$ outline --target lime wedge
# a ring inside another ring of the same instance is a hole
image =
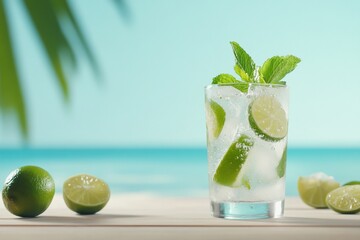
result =
[[[246,135],[243,134],[231,145],[221,161],[213,177],[214,181],[220,184],[227,186],[232,186],[236,179],[242,167],[245,162],[248,155],[249,150],[254,144],[252,139]],[[250,186],[247,187],[250,188]]]
[[[212,100],[210,100],[209,103],[211,111],[209,116],[212,120],[212,126],[209,126],[212,132],[212,135],[216,138],[219,136],[223,128],[225,122],[226,114],[224,110],[219,104]]]
[[[306,204],[312,207],[317,208],[327,208],[326,199],[327,194],[331,191],[339,187],[341,185],[333,179],[334,178],[323,173],[317,173],[307,177],[299,177],[298,182],[298,189],[300,197]]]
[[[66,204],[70,209],[80,214],[93,214],[101,210],[107,203],[110,197],[110,190],[107,184],[102,180],[90,175],[84,174],[79,174],[81,175],[74,176],[68,179],[64,182],[63,189],[63,197]]]
[[[348,214],[352,214],[360,212],[360,185],[351,185],[349,186],[344,186],[336,189],[332,191],[327,195],[326,200],[328,206],[335,211],[341,213]]]
[[[286,165],[287,155],[287,147],[285,147],[283,152],[282,157],[276,169],[277,171],[278,177],[281,178],[285,176]]]
[[[267,141],[278,141],[282,139],[287,135],[288,125],[287,117],[285,112],[278,100],[272,96],[265,95],[257,97],[250,105],[248,111],[249,113],[249,122],[251,127],[260,138]]]

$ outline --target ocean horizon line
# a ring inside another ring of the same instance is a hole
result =
[[[40,147],[0,148],[0,156],[8,157],[9,156],[20,156],[29,155],[33,156],[42,155],[40,156],[49,155],[57,155],[61,156],[66,155],[78,155],[89,156],[96,155],[94,156],[107,155],[135,155],[139,154],[143,155],[150,154],[169,154],[173,153],[186,155],[189,154],[206,154],[206,147],[159,147],[161,146],[153,147],[142,147],[137,147]],[[335,152],[338,153],[353,153],[360,154],[360,147],[338,147],[336,148],[332,147],[288,147],[288,154],[331,154]]]

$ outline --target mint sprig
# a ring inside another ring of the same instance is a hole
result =
[[[289,56],[275,56],[266,60],[262,66],[259,70],[260,75],[264,80],[267,83],[277,84],[281,82],[279,81],[284,78],[287,74],[293,71],[301,60],[299,58],[292,55],[287,55]]]
[[[235,85],[231,85],[235,88],[241,91],[242,92],[246,93],[248,89],[248,83],[246,82],[240,81],[236,79],[236,78],[229,74],[221,74],[213,78],[212,84],[234,84],[235,82]]]
[[[234,42],[230,42],[234,53],[236,62],[234,68],[234,70],[240,78],[240,80],[229,74],[221,74],[213,78],[213,84],[232,84],[237,83],[233,86],[243,92],[247,92],[248,87],[249,83],[268,84],[281,84],[286,85],[286,82],[281,80],[288,74],[293,71],[301,60],[297,57],[292,55],[284,56],[275,56],[267,59],[261,67],[257,66],[256,65],[253,60],[250,56],[238,43]]]
[[[243,80],[253,81],[255,73],[256,67],[255,63],[254,62],[248,53],[242,48],[241,48],[239,44],[235,42],[230,42],[231,45],[236,59],[236,64],[235,68],[240,77],[242,77]],[[243,76],[247,79],[243,79],[242,75]]]

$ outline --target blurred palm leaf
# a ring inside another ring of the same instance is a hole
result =
[[[26,110],[21,89],[13,52],[6,13],[3,0],[0,0],[0,109],[3,113],[8,114],[14,112],[19,121],[19,123],[23,136],[27,137],[28,131],[28,127],[26,114]]]
[[[88,59],[95,74],[99,74],[99,68],[95,58],[71,7],[68,3],[68,0],[22,0],[21,2],[29,16],[41,42],[63,94],[65,100],[69,100],[69,71],[68,66],[76,70],[78,58],[74,50],[76,40]],[[26,108],[20,84],[20,79],[18,74],[12,45],[9,25],[4,2],[6,0],[0,0],[0,110],[6,115],[12,112],[15,112],[22,134],[26,138],[29,132],[27,119]],[[128,10],[123,0],[113,0],[116,6],[125,17],[128,17]],[[70,28],[71,32],[65,31]]]

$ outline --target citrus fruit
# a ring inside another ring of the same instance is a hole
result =
[[[307,177],[299,177],[298,182],[298,189],[300,197],[303,201],[303,202],[312,207],[317,208],[327,208],[326,199],[327,194],[331,191],[339,187],[341,185],[333,179],[334,178],[323,173],[317,173]]]
[[[214,138],[217,138],[220,134],[223,128],[225,122],[226,114],[224,110],[219,104],[212,100],[210,100],[209,103],[210,108],[209,111],[209,118],[211,118],[211,120],[212,126],[209,126],[210,128],[211,133]]]
[[[85,174],[82,174],[71,177],[64,182],[63,189],[63,197],[66,204],[71,210],[80,214],[93,214],[101,210],[107,203],[110,197],[110,190],[107,184],[102,180],[94,176],[89,175]]]
[[[352,214],[360,212],[360,185],[348,185],[350,186],[345,186],[338,188],[334,190],[329,193],[328,194],[326,198],[326,202],[329,208],[330,208],[337,212],[347,214]]]
[[[286,165],[287,155],[287,145],[284,149],[284,151],[282,155],[281,159],[276,169],[277,173],[279,178],[281,178],[285,176]]]
[[[2,192],[2,196],[5,207],[13,214],[22,217],[34,217],[44,212],[50,204],[53,198],[55,191],[55,184],[53,179],[49,173],[40,167],[34,166],[23,166],[11,172],[6,179]]]
[[[360,185],[360,181],[352,181],[348,182],[344,184],[343,185],[343,186],[352,185]]]
[[[284,138],[287,134],[288,127],[288,123],[286,114],[279,101],[273,96],[264,95],[256,98],[249,106],[248,113],[249,111],[249,122],[251,127],[260,138],[267,141],[278,141]]]
[[[254,144],[252,139],[246,135],[242,134],[235,142],[233,142],[225,154],[216,170],[213,178],[215,182],[227,186],[232,186],[236,179],[242,167],[245,162],[248,155],[249,150]]]

